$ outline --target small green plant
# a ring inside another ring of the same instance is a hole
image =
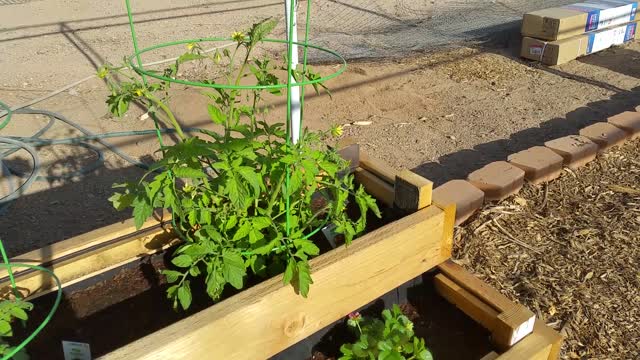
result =
[[[342,353],[340,360],[433,360],[432,355],[425,345],[424,339],[415,336],[412,322],[404,315],[398,306],[394,305],[392,310],[385,309],[382,313],[382,320],[377,318],[364,318],[358,313],[349,314],[348,325],[357,331],[359,338],[355,343],[342,345],[340,349]]]
[[[165,115],[181,139],[176,145],[160,147],[163,157],[138,181],[114,186],[121,190],[109,199],[117,210],[132,208],[136,226],[140,227],[156,208],[171,209],[176,229],[186,241],[176,249],[172,261],[176,269],[163,271],[169,283],[168,296],[176,307],[189,308],[192,301],[191,281],[199,277],[205,282],[208,295],[217,301],[228,284],[237,289],[243,288],[247,275],[270,276],[283,273],[283,282],[292,284],[302,296],[307,296],[312,282],[308,260],[319,253],[319,249],[309,237],[313,231],[327,224],[334,224],[338,233],[344,234],[346,243],[365,230],[367,213],[371,211],[379,217],[380,213],[375,200],[360,187],[355,187],[353,176],[348,173],[348,163],[325,143],[340,133],[338,126],[327,132],[304,132],[296,145],[288,141],[285,124],[270,124],[265,120],[269,109],[261,105],[265,94],[281,95],[281,90],[272,88],[246,90],[217,88],[203,93],[210,99],[208,111],[211,121],[222,128],[221,132],[201,130],[200,136],[190,136],[183,131],[166,102],[169,95],[170,81],[148,84],[129,74],[126,67],[106,66],[98,74],[107,80],[112,92],[107,101],[112,113],[121,117],[129,108],[130,102],[137,101],[146,105],[152,113]],[[234,32],[232,38],[236,43],[235,49],[207,55],[198,44],[187,44],[188,51],[162,73],[169,77],[175,77],[180,66],[188,61],[207,62],[217,68],[218,78],[199,81],[211,84],[223,82],[234,87],[247,77],[260,86],[282,85],[277,75],[283,73],[288,67],[275,65],[270,57],[252,57],[253,50],[276,26],[275,20],[265,20],[254,25],[247,33]],[[360,217],[354,221],[346,215],[346,207],[350,195],[360,209]],[[297,79],[318,79],[319,75],[308,68],[294,69],[292,76]],[[325,85],[315,84],[316,93]],[[119,74],[126,81],[116,81]]]
[[[5,339],[13,336],[12,324],[16,319],[25,322],[28,318],[27,312],[33,309],[33,304],[17,298],[12,300],[4,300],[0,301],[0,356],[6,356],[15,349]],[[13,356],[13,360],[25,360],[29,358],[24,350],[21,350]]]

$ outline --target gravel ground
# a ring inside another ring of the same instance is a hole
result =
[[[640,331],[637,326],[640,321],[640,188],[640,140],[636,140],[604,154],[596,161],[574,172],[567,169],[559,180],[540,186],[526,185],[519,195],[498,204],[488,205],[468,223],[459,229],[455,241],[455,256],[460,263],[471,269],[483,279],[510,297],[523,303],[566,337],[562,354],[562,359],[640,359]]]

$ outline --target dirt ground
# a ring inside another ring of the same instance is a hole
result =
[[[369,152],[398,168],[410,168],[440,184],[447,180],[461,177],[487,163],[546,140],[577,132],[579,128],[639,105],[640,44],[634,43],[552,68],[517,59],[518,31],[501,34],[482,44],[445,51],[415,54],[401,59],[351,62],[345,74],[327,83],[334,96],[312,96],[307,102],[304,124],[314,129],[326,128],[335,123],[346,125],[345,136],[354,137]],[[89,1],[77,10],[74,0],[69,2],[77,19],[68,20],[77,27],[95,26],[83,32],[60,32],[59,21],[46,26],[47,12],[55,12],[50,2],[41,0],[32,15],[45,26],[33,27],[21,23],[26,13],[16,11],[11,24],[15,28],[0,35],[7,47],[6,56],[2,58],[0,99],[11,105],[22,103],[91,73],[92,65],[104,60],[117,61],[122,54],[128,54],[126,19],[112,9],[105,9],[104,20],[84,21],[97,4]],[[105,165],[88,175],[66,181],[38,182],[0,217],[0,235],[12,256],[130,217],[130,212],[116,213],[106,200],[111,195],[111,184],[138,177],[143,172],[105,150]],[[32,107],[58,112],[95,133],[154,128],[151,119],[139,120],[144,110],[134,109],[125,119],[114,119],[108,113],[104,100],[108,93],[104,84],[95,78]],[[94,154],[81,147],[64,145],[40,149],[45,174],[58,174],[77,169],[96,159]],[[193,89],[177,88],[170,103],[185,126],[209,126],[204,99]],[[153,32],[152,23],[142,22],[143,43],[149,44],[209,29],[221,24],[200,16],[198,21],[182,22],[176,20],[160,32]],[[109,141],[137,159],[147,160],[157,148],[157,141],[151,136],[115,138]],[[26,137],[44,126],[46,120],[42,116],[18,115],[0,134]],[[271,12],[280,12],[280,7],[256,0],[256,10],[247,18],[239,11],[224,20],[239,26]],[[78,132],[57,122],[43,137],[56,138],[79,136]],[[74,50],[60,40],[73,34],[86,37],[87,42]],[[141,20],[159,16],[153,12],[154,5],[145,3]],[[276,119],[284,114],[282,101],[275,101],[273,115]],[[173,11],[178,18],[192,10],[186,2],[184,8]],[[335,66],[330,64],[316,67],[325,74],[335,70]],[[86,54],[85,63],[64,60]],[[116,26],[107,26],[100,21],[126,22]],[[90,49],[106,55],[99,58]]]
[[[598,160],[574,172],[566,169],[560,179],[541,186],[526,185],[518,196],[498,204],[488,205],[456,234],[454,253],[460,263],[470,268],[487,282],[514,299],[518,299],[566,337],[562,355],[562,359],[640,359],[640,331],[637,326],[640,320],[640,251],[637,245],[640,239],[640,140],[635,140],[618,149],[605,153]]]

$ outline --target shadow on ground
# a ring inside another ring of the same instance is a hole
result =
[[[605,120],[609,117],[625,111],[634,110],[640,99],[640,86],[629,91],[619,92],[607,100],[593,102],[584,107],[580,107],[566,114],[565,118],[554,118],[544,122],[539,127],[526,129],[513,134],[508,138],[477,145],[471,149],[466,149],[439,157],[438,162],[431,162],[423,164],[413,169],[417,173],[428,178],[434,182],[436,186],[453,179],[466,178],[467,174],[492,162],[506,159],[508,155],[534,146],[541,145],[547,141],[569,135],[577,134],[581,128]]]
[[[413,169],[417,173],[430,179],[438,186],[450,180],[464,178],[471,172],[495,161],[504,160],[511,154],[543,143],[550,140],[578,133],[581,128],[606,119],[621,112],[633,110],[640,102],[640,86],[626,90],[607,83],[579,75],[568,73],[557,67],[549,67],[518,58],[521,41],[519,31],[519,22],[515,22],[502,27],[477,46],[480,51],[494,53],[522,63],[530,65],[554,75],[600,88],[615,93],[609,99],[593,102],[569,112],[565,116],[547,120],[538,127],[530,128],[514,133],[507,139],[502,139],[482,144],[442,156],[435,162],[431,162],[420,165]],[[576,60],[588,64],[602,67],[629,76],[640,77],[640,65],[631,59],[640,58],[639,52],[624,48],[615,48],[607,51],[607,58],[605,62],[601,54],[595,54]]]
[[[90,177],[66,181],[58,186],[51,187],[42,191],[20,197],[12,203],[5,214],[0,216],[0,236],[10,256],[16,256],[65,239],[85,233],[103,226],[113,224],[131,217],[131,211],[117,212],[107,200],[113,192],[111,188],[112,184],[137,179],[141,176],[142,170],[135,167],[130,167],[122,169],[109,169],[102,167],[92,173]]]

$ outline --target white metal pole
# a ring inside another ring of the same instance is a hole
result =
[[[301,121],[300,87],[295,86],[291,88],[291,98],[292,100],[290,117],[291,121],[290,127],[291,131],[291,139],[294,144],[298,142],[300,133]],[[290,16],[293,16],[293,31],[292,42],[298,42],[297,29],[297,11],[294,11],[291,15],[291,2],[294,1],[295,7],[297,10],[297,0],[285,0],[285,13],[286,27],[287,41],[290,31],[289,32]],[[298,46],[294,44],[292,51],[292,65],[295,70],[299,62],[298,50]],[[295,80],[291,78],[288,80],[293,83]]]

